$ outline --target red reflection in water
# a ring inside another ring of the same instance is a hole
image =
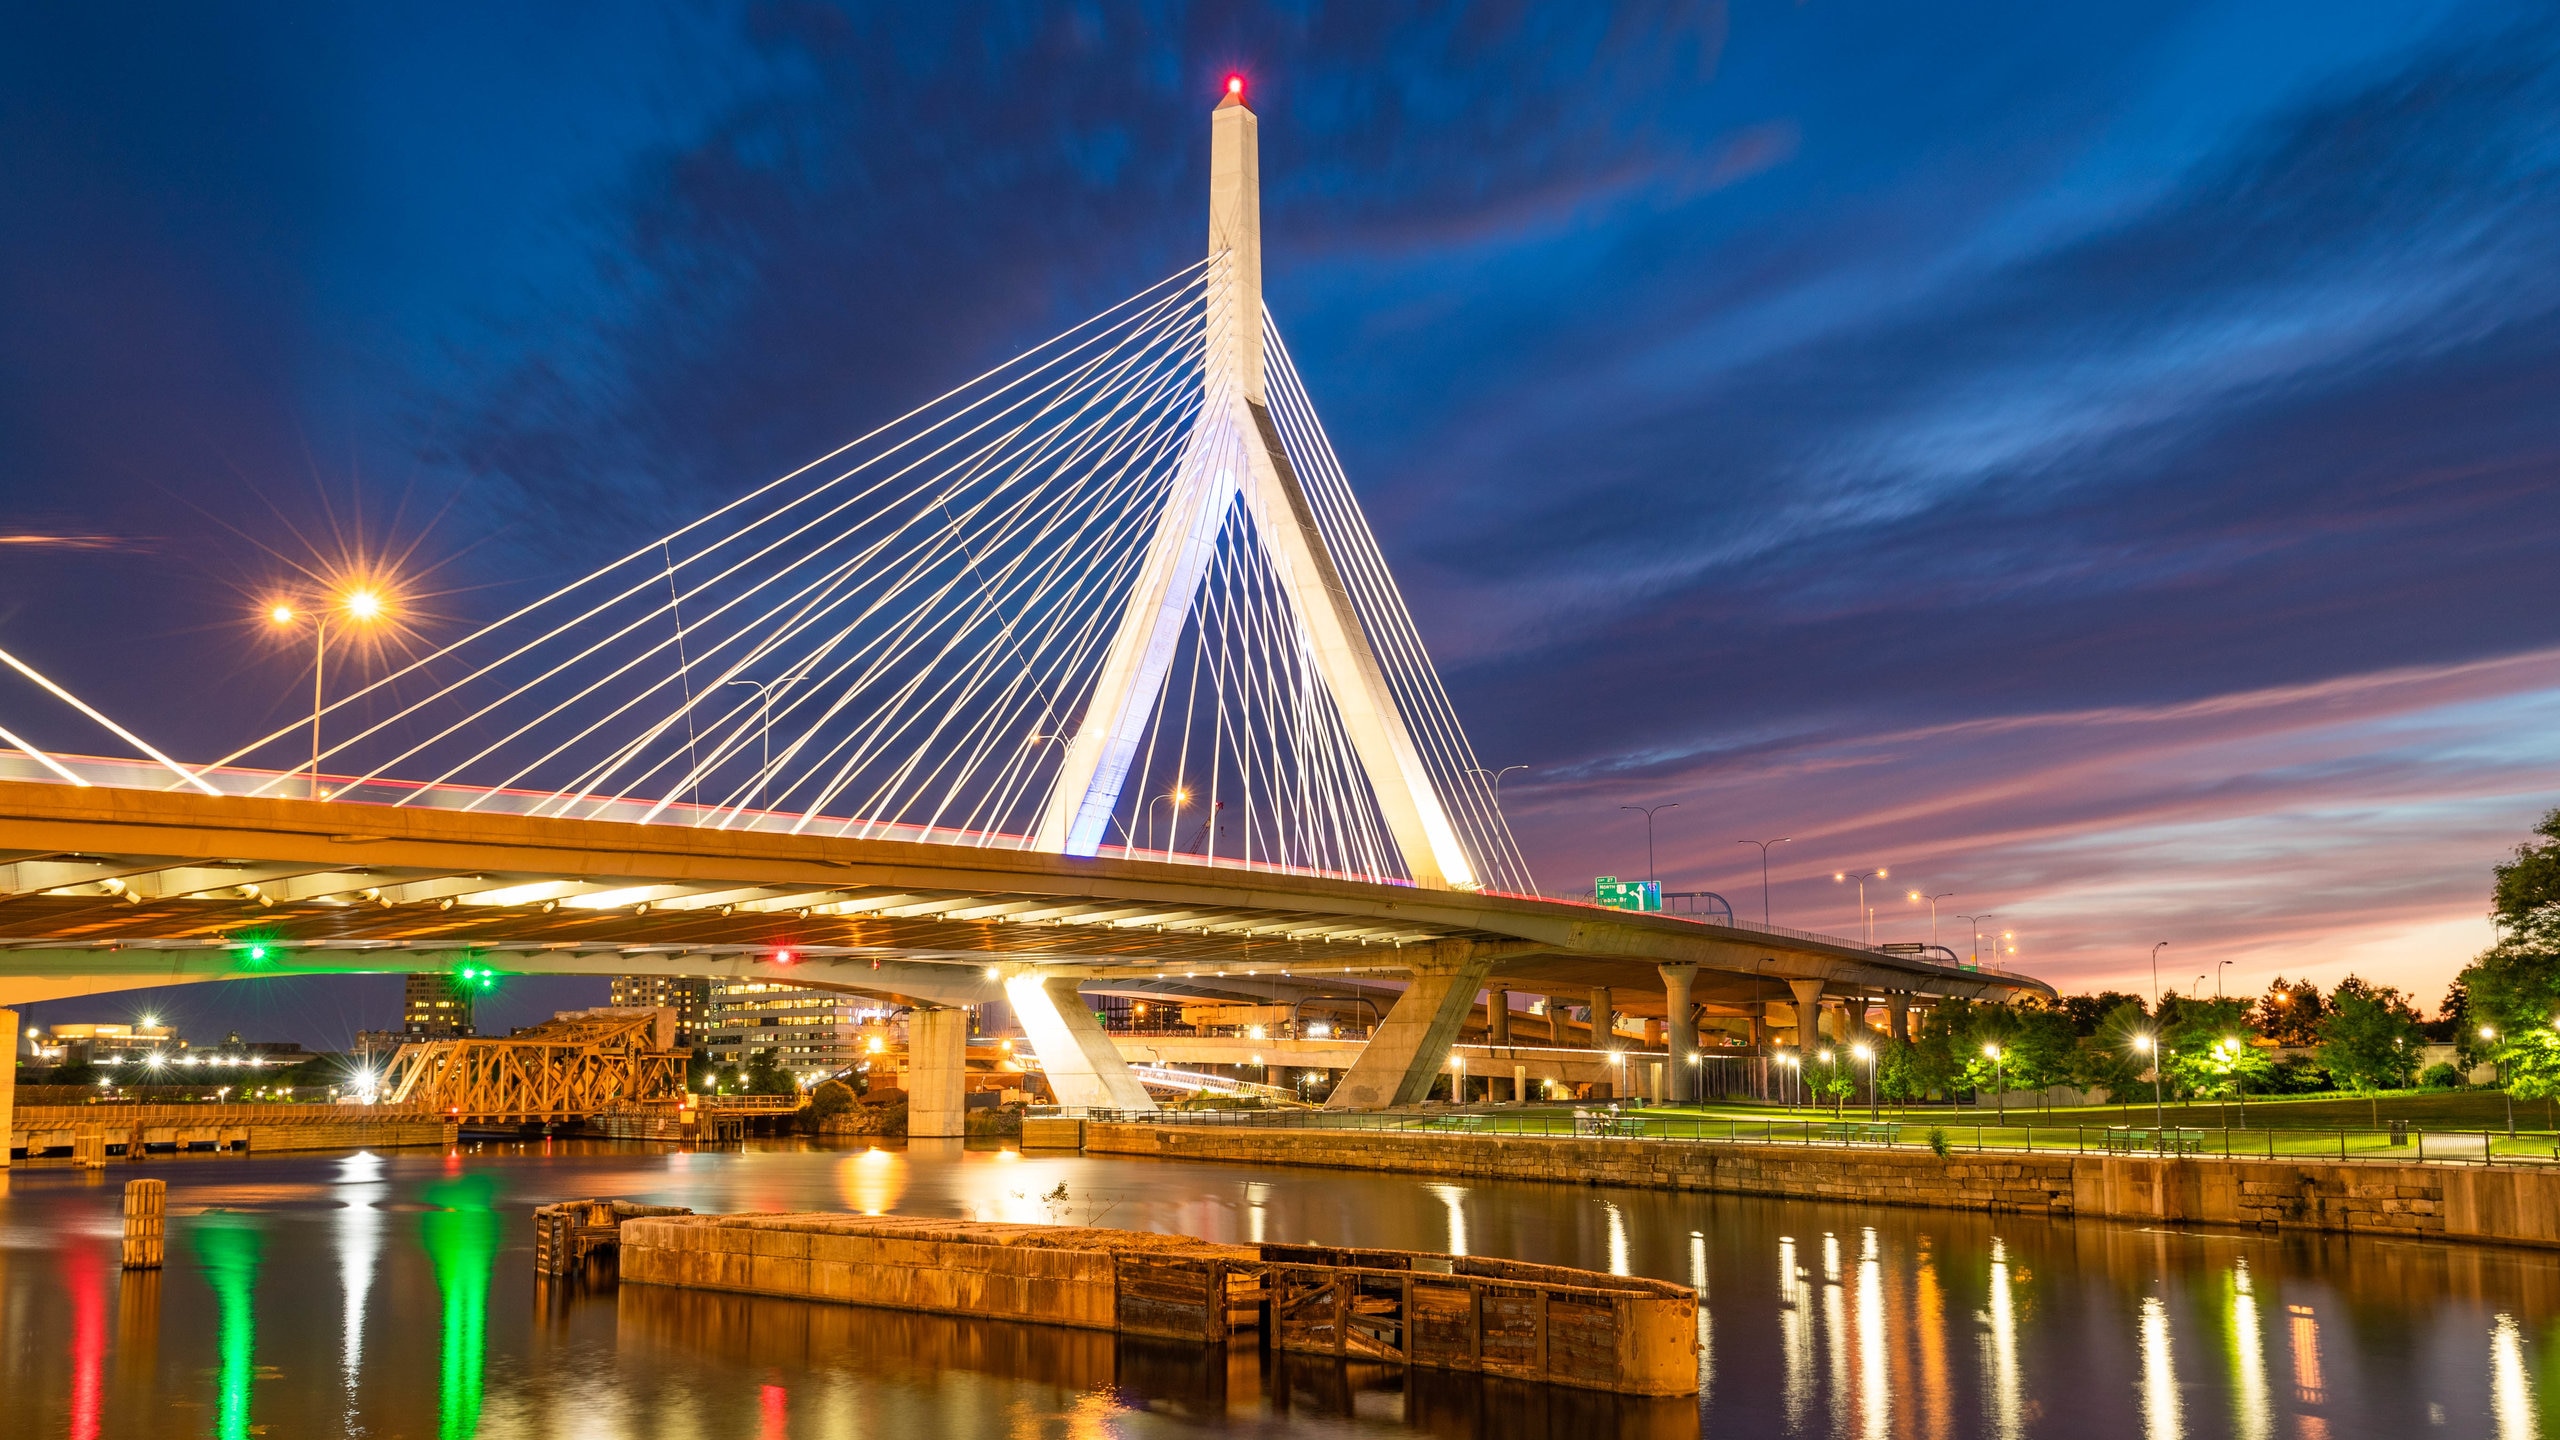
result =
[[[63,1282],[72,1304],[72,1385],[69,1434],[72,1440],[96,1440],[100,1429],[103,1363],[106,1347],[104,1269],[94,1246],[74,1246],[61,1251]]]
[[[760,1440],[785,1440],[787,1432],[787,1392],[784,1386],[773,1384],[767,1384],[761,1387],[760,1397],[762,1417]]]

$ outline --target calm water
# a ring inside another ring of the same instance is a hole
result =
[[[1992,1437],[2560,1437],[2560,1256],[2372,1240],[2286,1239],[1524,1184],[1446,1184],[1399,1178],[941,1148],[674,1153],[566,1143],[469,1151],[171,1163],[147,1168],[170,1183],[169,1268],[157,1275],[117,1269],[118,1185],[135,1172],[10,1171],[0,1198],[0,1432],[10,1436],[735,1437],[1305,1435]],[[1241,1241],[1300,1240],[1466,1251],[1673,1278],[1705,1293],[1701,1402],[1642,1403],[1459,1376],[1143,1344],[1063,1330],[606,1285],[538,1287],[531,1270],[531,1206],[595,1194],[724,1211],[816,1208],[1117,1225]]]

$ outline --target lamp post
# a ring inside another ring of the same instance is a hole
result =
[[[2226,1053],[2226,1063],[2230,1065],[2235,1094],[2240,1112],[2240,1128],[2246,1129],[2245,1090],[2245,1075],[2237,1063],[2244,1051],[2245,1042],[2235,1036],[2226,1036],[2219,1047]]]
[[[1773,844],[1788,843],[1791,837],[1778,837],[1774,839],[1758,840],[1745,839],[1734,842],[1740,844],[1753,844],[1759,848],[1763,872],[1764,930],[1770,926],[1770,893],[1768,851]]]
[[[1827,1048],[1819,1052],[1819,1059],[1826,1069],[1830,1068],[1833,1064],[1833,1052]],[[1838,1115],[1841,1097],[1835,1090],[1835,1119]]]
[[[2005,1056],[1997,1043],[1984,1046],[1984,1054],[1995,1062],[1995,1090],[1999,1123],[2005,1127]]]
[[[2158,956],[2161,949],[2166,948],[2169,942],[2163,941],[2153,945],[2151,954],[2152,970],[2154,984],[2153,1011],[2156,1018],[2160,1002],[2160,988],[2158,974]]]
[[[1866,1063],[1869,1073],[1871,1122],[1880,1118],[1880,1101],[1877,1082],[1876,1054],[1871,1046],[1862,1043],[1852,1046],[1852,1056]]]
[[[1924,901],[1929,904],[1932,918],[1931,946],[1936,947],[1939,939],[1938,916],[1938,901],[1945,898],[1953,898],[1954,892],[1944,892],[1933,895],[1914,890],[1907,893],[1909,901],[1916,903]]]
[[[1972,946],[1971,955],[1974,966],[1978,969],[1980,964],[1979,955],[1980,934],[1983,925],[1995,918],[1989,915],[1958,915],[1960,919],[1967,920],[1971,926],[1972,938]]]
[[[1863,885],[1865,880],[1871,878],[1889,878],[1889,870],[1882,868],[1867,872],[1857,872],[1854,876],[1849,872],[1835,872],[1835,883],[1840,883],[1854,879],[1857,884],[1858,903],[1861,914],[1866,944],[1871,948],[1873,944],[1872,916],[1864,899]]]
[[[1470,768],[1467,773],[1487,776],[1494,806],[1499,812],[1500,803],[1499,794],[1502,777],[1513,771],[1531,768],[1523,764],[1515,764],[1494,769],[1479,766]]]
[[[2230,959],[2225,959],[2218,962],[2215,972],[2215,981],[2218,1000],[2226,998],[2224,973],[2225,968],[2236,962]]]
[[[1658,893],[1658,874],[1655,864],[1654,829],[1654,816],[1660,809],[1678,808],[1679,802],[1666,802],[1655,806],[1621,805],[1620,809],[1642,812],[1646,819],[1648,858],[1648,883],[1653,885]]]
[[[324,707],[324,683],[327,625],[327,610],[324,605],[311,611],[315,637],[315,648],[309,798],[320,799],[321,718]],[[388,604],[382,593],[370,585],[359,585],[342,593],[336,601],[358,625],[369,625],[382,617]],[[279,628],[290,626],[299,616],[289,604],[277,603],[267,612],[270,624]]]
[[[770,700],[772,692],[806,677],[805,670],[783,676],[774,681],[734,680],[725,682],[727,686],[742,686],[757,690],[760,715],[760,767],[756,789],[758,810],[765,808],[770,776]],[[1030,743],[1057,738],[1034,735]]]
[[[1153,811],[1156,804],[1169,802],[1172,810],[1172,824],[1178,838],[1179,812],[1187,803],[1190,797],[1186,787],[1177,786],[1170,791],[1151,800],[1148,809],[1148,839],[1152,842]],[[1169,844],[1165,853],[1170,854],[1172,849]]]
[[[2511,1093],[2506,1087],[2503,1062],[2493,1054],[2492,1059],[2495,1074],[2505,1101],[2507,1131],[2511,1139],[2515,1135]],[[2494,1043],[2498,1034],[2493,1026],[2484,1025],[2479,1028],[2478,1034],[2482,1040]]]
[[[2163,1047],[2153,1058],[2155,1093],[2155,1128],[2165,1128],[2165,1108],[2161,1090],[2166,1051]],[[2134,1037],[2133,1044],[2136,1051],[2151,1056],[2155,1048],[2152,1036],[2145,1034]]]

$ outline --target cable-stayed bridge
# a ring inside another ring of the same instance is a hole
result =
[[[1008,1000],[1065,1102],[1143,1108],[1146,1093],[1074,997],[1080,985],[1218,995],[1351,973],[1407,982],[1333,1103],[1365,1106],[1418,1099],[1480,992],[1590,990],[1599,1009],[1693,1017],[1699,1005],[1801,1024],[1827,994],[1853,1006],[2041,988],[2033,981],[1832,940],[1541,898],[1262,297],[1255,119],[1234,91],[1214,111],[1209,247],[1203,260],[824,456],[207,764],[170,757],[12,656],[0,702],[77,714],[127,758],[45,747],[0,711],[0,1002],[239,975],[438,968],[460,953],[523,972],[759,975],[946,1006]],[[1670,1025],[1673,1086],[1696,1030]]]

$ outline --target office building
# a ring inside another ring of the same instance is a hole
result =
[[[611,1006],[619,1008],[671,1008],[676,1014],[675,1045],[690,1047],[700,1043],[709,1025],[712,981],[706,977],[647,975],[615,976],[611,982]]]
[[[461,1038],[474,1034],[473,1000],[470,992],[457,983],[452,975],[440,971],[407,975],[406,980],[402,1032],[407,1038],[422,1040]]]

